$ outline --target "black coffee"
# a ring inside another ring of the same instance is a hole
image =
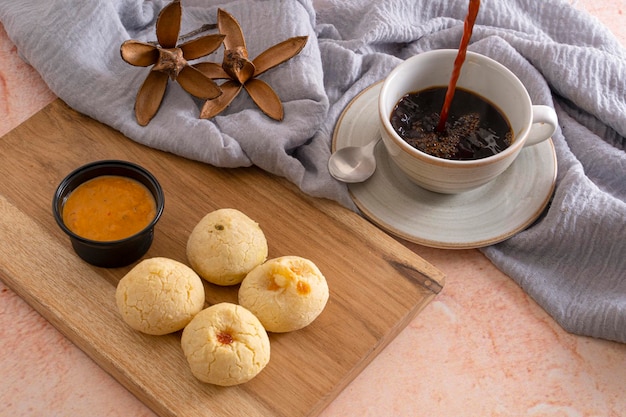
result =
[[[408,94],[401,98],[393,110],[390,119],[391,123],[395,130],[407,143],[421,151],[440,158],[459,160],[469,160],[485,158],[500,152],[509,146],[513,137],[511,128],[507,120],[497,108],[478,95],[457,87],[450,108],[445,127],[441,132],[437,130],[441,110],[446,94],[447,87],[436,87]]]

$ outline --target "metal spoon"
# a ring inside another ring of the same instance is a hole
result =
[[[380,137],[363,146],[353,146],[342,148],[332,154],[328,162],[328,168],[331,175],[337,180],[348,183],[356,183],[365,181],[373,174],[376,168],[376,161],[374,155],[374,148],[381,139]]]

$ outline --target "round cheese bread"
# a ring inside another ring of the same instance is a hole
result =
[[[203,284],[199,276],[190,268],[184,264],[168,258],[157,257],[143,260],[130,270],[119,282],[116,289],[116,303],[123,320],[133,329],[152,335],[161,335],[177,331],[185,327],[198,312],[204,307],[205,295]]]
[[[181,344],[185,356],[189,364],[192,374],[201,381],[222,386],[230,386],[239,384],[249,381],[262,371],[269,361],[270,357],[270,344],[268,336],[260,321],[249,311],[243,307],[232,303],[219,303],[202,310],[185,328],[182,333]]]
[[[214,284],[225,286],[239,284],[249,271],[266,260],[268,253],[268,245],[264,234],[259,225],[243,213],[235,209],[227,209],[215,210],[208,214],[195,226],[190,235],[187,244],[187,258],[192,268],[204,279]]]
[[[241,284],[238,295],[239,304],[245,307],[257,316],[267,331],[274,332],[287,332],[300,329],[308,325],[315,320],[324,309],[329,297],[329,289],[325,278],[316,265],[310,260],[296,256],[283,256],[268,261],[252,270],[245,278]]]

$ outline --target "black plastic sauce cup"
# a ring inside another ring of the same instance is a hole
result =
[[[80,258],[94,266],[112,268],[126,266],[141,258],[148,250],[152,244],[154,233],[154,228],[164,210],[164,196],[162,188],[155,177],[145,169],[140,166],[130,162],[117,160],[104,160],[90,163],[76,169],[61,181],[54,195],[52,208],[55,219],[59,226],[69,237],[73,248]],[[147,187],[156,202],[156,214],[152,221],[141,231],[124,239],[109,241],[95,241],[80,236],[71,231],[63,222],[63,207],[66,200],[72,191],[85,182],[97,177],[110,175],[126,177],[137,181]]]

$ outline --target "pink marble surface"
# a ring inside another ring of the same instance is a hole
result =
[[[584,416],[611,417],[626,416],[626,345],[572,335],[565,332],[509,278],[500,272],[477,250],[448,251],[409,245],[413,250],[448,274],[444,291],[323,411],[322,416]],[[154,416],[152,412],[101,369],[20,298],[0,282],[0,416]],[[34,70],[20,59],[14,46],[0,25],[0,136],[20,124],[55,98]],[[626,46],[626,0],[571,0],[573,6],[586,10],[601,20]]]

